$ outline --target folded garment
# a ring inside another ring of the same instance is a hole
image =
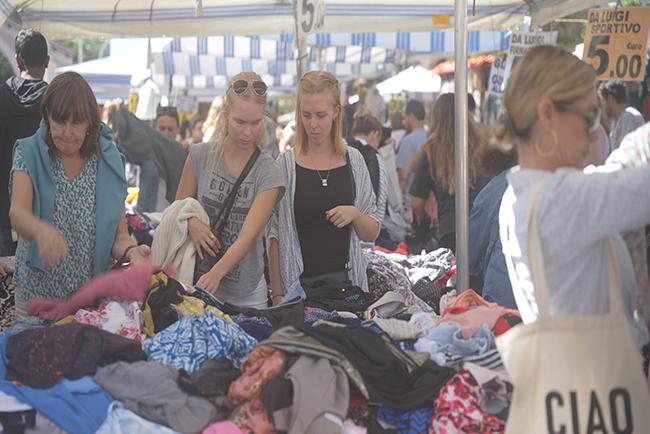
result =
[[[204,430],[202,434],[244,434],[233,422],[229,421],[223,421],[225,422],[220,422],[213,424],[209,426]]]
[[[212,358],[226,358],[231,361],[236,368],[240,367],[244,360],[257,344],[256,340],[247,334],[234,322],[223,319],[208,310],[203,316],[189,315],[184,317],[153,337],[145,340],[144,348],[150,360],[157,361],[192,373],[198,369],[204,360]]]
[[[420,366],[403,352],[399,350],[370,330],[361,327],[353,328],[322,325],[311,327],[302,327],[300,331],[327,346],[340,352],[360,373],[367,387],[370,399],[375,402],[389,405],[397,409],[413,408],[430,401],[453,374],[453,370],[438,366],[430,361]]]
[[[231,383],[228,392],[228,400],[235,405],[240,405],[246,401],[250,401],[259,398],[264,386],[274,377],[280,372],[284,365],[285,359],[285,354],[281,351],[265,345],[261,345],[254,348],[241,366],[241,376]]]
[[[66,300],[54,300],[39,298],[29,301],[27,307],[27,314],[45,319],[54,320],[73,314],[82,308],[94,306],[98,300],[105,298],[112,298],[137,301],[142,303],[149,289],[149,281],[156,268],[153,264],[140,264],[124,269],[108,271],[91,280],[80,288],[70,297]]]
[[[476,356],[484,354],[491,350],[496,349],[495,339],[493,334],[487,326],[483,326],[469,339],[464,339],[461,332],[460,326],[450,323],[444,323],[428,331],[424,337],[419,339],[415,344],[415,350],[423,352],[427,352],[431,354],[431,358],[438,364],[442,366],[449,366],[449,360],[450,356],[457,356],[462,358],[470,356]]]
[[[497,417],[484,412],[480,407],[480,389],[476,381],[468,371],[461,371],[442,389],[434,405],[434,415],[432,419],[432,424],[429,433],[469,433],[484,434],[501,433],[505,431],[505,422]]]
[[[493,329],[497,320],[505,313],[505,308],[498,306],[480,306],[473,308],[448,308],[440,320],[440,323],[453,323],[460,326],[463,338],[468,339],[472,337],[485,324],[489,329]]]
[[[348,409],[349,399],[349,383],[346,373],[338,366],[332,366],[328,360],[323,358],[316,358],[302,355],[282,376],[275,384],[268,384],[263,393],[262,401],[272,417],[276,430],[290,434],[339,434]],[[293,397],[287,406],[278,405],[281,400],[274,396],[265,402],[264,393],[270,388],[276,386],[281,398],[288,395]]]
[[[398,434],[415,434],[426,433],[430,424],[433,413],[432,405],[428,404],[423,407],[406,410],[397,410],[387,406],[382,406],[378,412],[378,419],[395,427]]]
[[[112,403],[109,408],[108,415],[105,421],[95,434],[177,434],[177,432],[169,428],[149,421],[142,418],[131,411],[124,408],[122,404],[116,401]]]
[[[231,362],[226,359],[208,359],[203,362],[198,370],[191,374],[182,369],[179,372],[178,379],[178,383],[181,389],[190,394],[207,397],[225,396],[231,383],[240,376],[240,371],[234,368]]]
[[[19,382],[25,385],[36,388],[47,388],[56,384],[59,379],[64,378],[72,380],[88,375],[94,375],[98,367],[121,361],[133,362],[146,359],[146,355],[137,342],[88,325],[73,323],[66,325],[29,329],[9,337],[6,352],[8,360],[6,379]]]
[[[53,422],[69,434],[83,434],[96,432],[106,418],[108,408],[112,400],[109,394],[94,382],[92,378],[88,377],[73,381],[63,380],[50,388],[44,389],[37,389],[20,386],[6,379],[6,349],[9,333],[0,335],[0,391],[18,399],[36,410],[48,419],[37,417],[37,425],[34,429],[30,429],[28,433],[56,434],[57,430],[52,427],[49,422]],[[41,426],[45,430],[40,430]]]
[[[95,309],[80,309],[75,313],[73,318],[76,323],[91,325],[117,335],[140,342],[144,339],[141,329],[143,322],[142,310],[138,302],[119,301],[106,299]]]
[[[119,362],[99,370],[95,377],[96,381],[106,389],[114,398],[122,402],[127,409],[148,420],[165,425],[181,433],[196,433],[200,432],[211,423],[227,418],[228,411],[221,411],[205,398],[187,394],[177,385],[178,370],[160,363],[152,362],[141,362],[130,364]]]

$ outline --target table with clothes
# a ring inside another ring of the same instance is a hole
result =
[[[450,433],[504,433],[513,388],[508,379],[495,344],[495,338],[521,322],[517,312],[485,301],[471,289],[455,296],[455,260],[449,251],[440,250],[427,255],[399,258],[368,252],[369,292],[350,285],[325,284],[286,297],[282,304],[264,309],[243,308],[220,301],[211,294],[178,281],[171,271],[140,265],[104,273],[81,287],[68,301],[31,300],[27,312],[44,320],[46,326],[22,330],[10,329],[0,336],[0,426],[5,433],[205,433],[209,434]],[[419,297],[413,287],[425,278],[432,286]],[[450,288],[441,295],[433,288]]]

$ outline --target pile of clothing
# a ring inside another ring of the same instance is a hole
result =
[[[381,255],[370,254],[368,276],[372,276],[370,293],[359,293],[359,288],[307,288],[303,295],[267,309],[240,308],[221,301],[208,292],[183,284],[165,272],[143,265],[107,272],[84,285],[68,301],[30,300],[28,312],[47,321],[48,326],[0,334],[0,424],[5,432],[131,433],[290,434],[422,433],[503,432],[512,391],[494,344],[494,337],[518,323],[518,313],[487,302],[471,290],[448,299],[440,316],[411,290],[411,275],[432,275],[440,270],[424,271],[429,263],[418,257],[395,262]]]

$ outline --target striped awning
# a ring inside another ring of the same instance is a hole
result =
[[[453,53],[454,47],[453,30],[427,32],[380,32],[358,33],[320,33],[312,35],[308,40],[310,61],[317,61],[319,55],[323,55],[327,63],[388,63],[399,62],[402,54],[427,53]],[[282,35],[188,37],[174,38],[163,51],[179,52],[191,54],[274,60],[295,60],[295,55],[293,34]],[[499,51],[508,49],[508,31],[469,31],[468,36],[468,51],[473,54],[484,52]]]
[[[296,62],[292,60],[274,60],[227,58],[208,55],[201,55],[164,51],[160,53],[152,53],[153,61],[151,66],[153,79],[162,86],[169,85],[169,79],[173,87],[188,88],[224,88],[229,78],[243,71],[253,71],[261,75],[270,87],[283,87],[295,85],[297,72]],[[378,75],[394,71],[396,67],[393,63],[354,63],[333,62],[324,64],[324,68],[341,78]],[[310,70],[318,69],[319,63],[311,62],[308,66]]]

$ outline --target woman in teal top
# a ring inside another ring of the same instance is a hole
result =
[[[11,201],[10,216],[13,228],[19,234],[14,281],[16,286],[16,320],[20,323],[37,323],[34,318],[27,317],[25,310],[27,301],[37,297],[65,299],[91,278],[110,268],[112,261],[125,255],[134,263],[149,259],[150,252],[147,246],[137,246],[128,234],[124,213],[124,200],[126,193],[126,183],[122,158],[114,143],[112,130],[100,122],[97,103],[90,87],[78,73],[67,72],[56,77],[48,87],[42,101],[43,122],[35,135],[16,141],[11,177]]]

